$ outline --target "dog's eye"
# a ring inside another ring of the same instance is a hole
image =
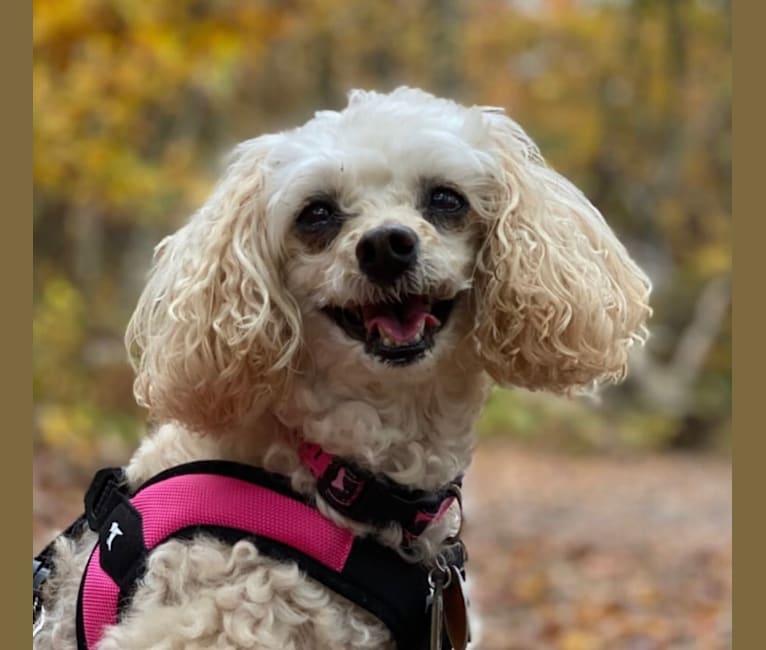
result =
[[[454,214],[462,212],[465,208],[467,204],[466,199],[461,195],[455,191],[444,187],[438,187],[431,190],[428,201],[429,210],[437,213],[446,214]]]
[[[307,231],[315,231],[320,230],[328,226],[334,222],[337,215],[337,211],[333,205],[325,201],[314,201],[306,206],[297,217],[296,224],[300,229]]]

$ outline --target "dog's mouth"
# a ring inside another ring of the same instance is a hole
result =
[[[333,306],[323,308],[323,312],[329,316],[350,338],[363,342],[367,353],[385,362],[395,365],[407,365],[423,357],[434,345],[436,336],[445,326],[453,309],[456,298],[446,299],[433,299],[425,295],[410,294],[403,297],[400,301],[367,304],[345,308]]]

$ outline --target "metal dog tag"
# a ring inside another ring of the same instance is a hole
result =
[[[470,625],[468,613],[469,604],[462,574],[456,566],[450,566],[451,579],[447,583],[443,591],[443,600],[444,618],[448,637],[454,650],[465,650],[470,639]]]

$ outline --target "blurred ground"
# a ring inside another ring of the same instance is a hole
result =
[[[552,456],[499,444],[481,447],[469,472],[466,487],[466,537],[470,552],[469,572],[474,576],[474,602],[482,617],[482,650],[559,648],[563,650],[652,650],[656,648],[679,650],[714,650],[731,648],[731,471],[728,461],[707,457],[670,455],[635,458]]]
[[[729,460],[705,456],[659,455],[626,458],[598,456],[576,457],[539,452],[502,442],[483,443],[466,478],[466,538],[470,553],[469,570],[474,610],[481,613],[481,650],[723,650],[731,648],[731,472]],[[34,550],[39,550],[49,537],[79,514],[82,494],[91,468],[76,467],[48,449],[37,449],[34,461]]]

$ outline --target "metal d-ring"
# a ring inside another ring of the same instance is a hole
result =
[[[460,542],[460,536],[462,532],[464,520],[463,511],[462,491],[459,485],[453,482],[448,488],[448,494],[451,494],[455,499],[458,504],[459,510],[459,521],[458,530],[452,535],[446,539],[444,543],[447,545],[455,544]]]

